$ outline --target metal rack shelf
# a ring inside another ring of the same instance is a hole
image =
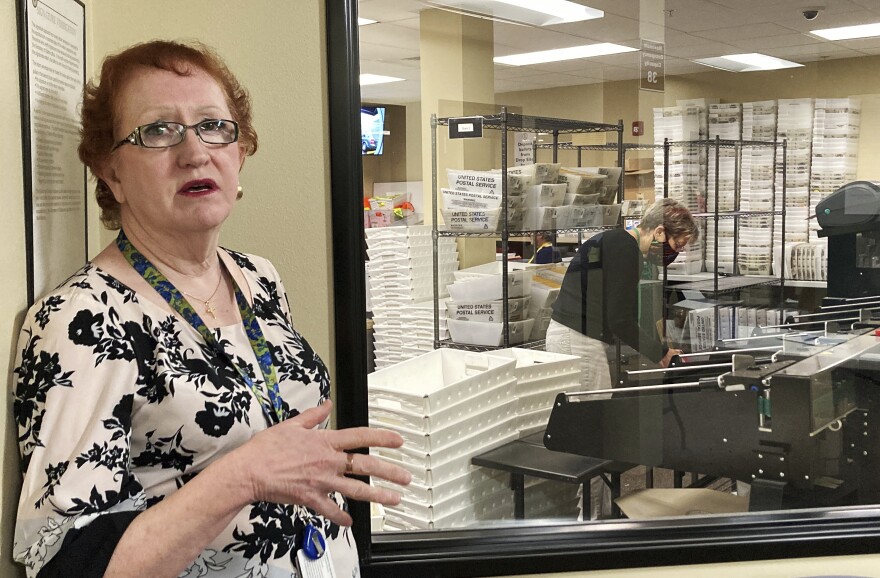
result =
[[[616,143],[579,145],[568,142],[562,142],[557,144],[558,150],[579,150],[596,151],[617,152],[618,146]],[[634,151],[662,149],[664,145],[631,143],[623,143],[622,148],[627,151]],[[551,149],[555,146],[551,143],[542,143],[535,146],[539,149]]]
[[[747,288],[765,285],[779,284],[779,278],[774,276],[718,276],[717,281],[717,286],[714,278],[674,285],[674,289],[682,291],[692,290],[711,295],[716,295],[734,292]]]
[[[476,352],[492,351],[508,347],[503,345],[495,346],[486,346],[465,344],[454,342],[450,340],[439,340],[435,342],[435,348],[448,348]],[[543,350],[545,343],[545,339],[527,341],[519,344],[515,344],[515,348],[528,349]]]
[[[502,219],[500,223],[500,230],[467,232],[445,231],[438,230],[438,185],[437,126],[448,126],[451,118],[441,118],[431,115],[432,172],[433,256],[434,286],[434,347],[451,347],[477,351],[489,350],[510,346],[509,308],[507,275],[508,269],[509,241],[511,237],[530,235],[536,231],[530,230],[509,231],[505,208],[508,202],[508,180],[503,177],[501,187]],[[487,348],[439,340],[439,290],[437,283],[439,268],[437,240],[442,237],[455,237],[500,238],[502,259],[502,293],[503,313],[502,346]],[[612,132],[618,138],[614,148],[617,152],[619,167],[624,165],[622,140],[623,136],[623,121],[612,124],[533,116],[509,113],[503,106],[499,115],[481,115],[483,130],[500,130],[501,174],[506,175],[508,168],[508,131],[552,134],[553,163],[557,162],[557,154],[560,147],[559,136],[565,134]],[[587,231],[601,231],[611,227],[568,228],[557,231],[563,233],[577,233]],[[623,188],[623,172],[618,180],[618,202],[622,202]],[[518,345],[520,347],[541,347],[545,341],[541,340]]]
[[[722,220],[733,220],[733,269],[737,271],[740,219],[764,216],[781,216],[781,238],[785,239],[787,151],[787,141],[761,141],[727,140],[717,137],[713,139],[684,141],[664,140],[664,196],[668,196],[670,175],[669,171],[672,148],[699,149],[709,154],[700,155],[700,162],[714,163],[714,183],[710,183],[708,169],[705,175],[706,195],[714,195],[714,210],[691,214],[704,222],[707,236],[712,229],[715,241],[712,258],[716,268],[719,262],[719,225]],[[777,152],[781,149],[781,183],[775,183],[771,193],[772,204],[776,207],[776,195],[781,193],[781,209],[762,211],[740,211],[740,182],[742,166],[740,156],[743,151],[751,148],[772,148],[774,160],[778,158]],[[778,276],[764,276],[740,275],[722,276],[716,271],[709,272],[710,278],[676,284],[673,289],[699,291],[711,297],[732,293],[751,287],[766,286],[781,286],[779,307],[780,313],[784,310],[784,289],[786,282],[783,272]],[[720,161],[722,157],[726,159],[734,158],[734,210],[720,211],[719,193],[721,184],[720,171]],[[720,328],[719,308],[715,307],[715,332],[717,341]],[[722,149],[730,149],[734,154],[722,153]],[[708,250],[705,259],[709,258]]]
[[[728,140],[720,139],[680,141],[668,141],[670,147],[717,147],[724,148],[761,147],[774,148],[781,145],[781,142],[771,141],[756,141],[734,140]]]
[[[602,132],[619,131],[619,125],[564,119],[523,115],[505,112],[495,115],[482,115],[484,129],[499,129],[515,130],[519,132],[554,132],[560,134],[568,134]],[[449,118],[436,118],[437,125],[444,126],[448,125]]]
[[[501,238],[502,231],[482,232],[450,231],[437,230],[438,237],[452,237]],[[615,226],[601,226],[597,227],[584,227],[576,228],[554,229],[554,231],[557,235],[584,232],[598,232],[618,228]],[[508,231],[508,237],[521,237],[530,236],[537,232],[543,231],[543,229],[534,229],[532,230],[526,230]]]
[[[764,216],[770,216],[783,215],[783,210],[771,210],[769,211],[724,211],[712,212],[690,213],[695,218],[708,218],[729,219],[745,217]]]

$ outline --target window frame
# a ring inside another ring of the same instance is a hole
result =
[[[587,570],[699,564],[807,557],[869,554],[880,552],[880,505],[758,514],[648,521],[611,521],[600,524],[566,523],[520,524],[492,528],[371,534],[369,503],[351,502],[355,536],[360,553],[364,578],[424,576],[444,577],[473,576],[505,576]],[[336,424],[340,428],[368,425],[367,390],[367,345],[365,299],[364,244],[362,209],[362,157],[358,146],[360,98],[357,0],[325,0],[333,247],[336,408]]]

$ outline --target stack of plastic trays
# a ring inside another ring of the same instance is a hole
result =
[[[529,435],[545,429],[556,397],[559,393],[578,391],[580,387],[580,357],[537,350],[517,348],[509,348],[489,352],[489,355],[516,361],[515,372],[517,380],[515,393],[517,398],[517,429],[521,437]]]
[[[693,212],[705,211],[706,155],[705,147],[690,145],[676,145],[669,148],[669,197],[679,201]],[[707,108],[697,103],[689,103],[681,106],[654,109],[654,143],[661,146],[666,138],[671,142],[702,140],[707,139]],[[702,269],[703,249],[705,234],[698,241],[689,245],[675,261],[679,264],[669,271],[675,273],[696,273]],[[655,185],[655,198],[662,198],[664,194],[664,150],[662,146],[654,149]]]
[[[447,311],[447,324],[452,341],[463,344],[494,347],[502,345],[504,324],[503,309],[504,276],[502,263],[496,261],[454,272],[454,282],[447,287],[450,300],[440,306]],[[528,309],[531,281],[534,274],[534,267],[521,263],[508,263],[507,285],[509,346],[524,343],[530,339],[535,320],[524,315]]]
[[[770,146],[743,146],[741,157],[740,209],[744,211],[767,211],[767,215],[741,218],[739,222],[739,253],[737,263],[740,275],[770,275],[772,271],[770,253],[767,249],[772,246],[773,235],[772,231],[773,217],[768,213],[773,210],[774,188],[774,148]],[[742,137],[743,141],[760,141],[773,142],[776,137],[776,126],[777,104],[775,100],[743,103],[743,116]]]
[[[530,349],[510,348],[491,352],[490,355],[516,360],[517,429],[521,437],[545,430],[556,396],[564,392],[580,391],[580,358],[573,356]],[[525,493],[525,516],[530,519],[564,518],[575,519],[578,512],[578,486],[535,478],[527,478]]]
[[[839,188],[857,178],[858,150],[860,130],[861,104],[858,99],[842,98],[844,99],[819,99],[815,100],[810,191],[810,215],[815,215],[817,205]],[[814,219],[809,222],[809,240],[811,244],[819,243],[827,245],[827,239],[819,239],[818,234],[819,227],[818,220]],[[825,280],[819,276],[824,267],[813,267],[813,280]],[[824,255],[824,250],[816,253]]]
[[[782,99],[778,100],[777,137],[779,141],[787,140],[785,208],[786,212],[785,227],[785,239],[782,239],[782,215],[774,216],[774,263],[783,263],[783,254],[791,251],[791,245],[808,242],[809,188],[812,155],[813,113],[813,99]],[[783,149],[780,145],[777,149],[776,181],[781,194],[783,157]],[[776,194],[775,209],[781,211],[783,195]],[[774,265],[774,274],[779,274],[778,267]],[[788,270],[784,275],[790,278],[792,273]]]
[[[471,465],[471,458],[517,438],[515,360],[486,354],[443,348],[368,375],[368,398],[370,425],[396,431],[405,439],[404,445],[399,449],[373,448],[373,452],[387,460],[410,471],[413,477],[412,483],[403,489],[400,505],[386,508],[386,529],[437,529],[466,526],[482,520],[510,519],[513,515],[513,498],[507,473]],[[375,483],[381,486],[384,482],[377,479]]]
[[[426,338],[424,327],[414,327],[405,317],[414,315],[410,309],[413,305],[433,299],[433,252],[431,230],[430,226],[372,228],[366,230],[369,262],[368,273],[368,287],[374,322],[374,343],[376,367],[383,368],[405,360],[421,353],[426,343],[433,345],[433,320],[430,329],[430,337]],[[439,268],[438,286],[442,297],[446,294],[446,285],[453,280],[453,272],[459,267],[455,238],[444,238],[438,239]],[[445,327],[441,327],[441,339],[446,338]]]
[[[716,147],[708,146],[708,171],[707,209],[710,213],[716,209],[716,193],[715,189],[716,177],[718,184],[718,212],[733,211],[736,207],[736,188],[737,150],[732,147],[718,147],[716,164]],[[742,105],[737,103],[709,105],[708,127],[710,143],[717,139],[739,141],[742,133]],[[723,219],[719,222],[718,245],[719,260],[717,267],[719,273],[733,273],[734,251],[733,220]],[[714,255],[715,235],[715,218],[709,218],[706,222],[706,270],[715,271]]]

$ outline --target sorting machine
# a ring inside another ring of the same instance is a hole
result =
[[[837,282],[829,281],[829,292],[837,297],[826,298],[818,313],[790,317],[783,326],[762,328],[749,338],[719,342],[716,350],[683,356],[667,369],[623,372],[617,389],[562,393],[556,398],[544,439],[547,449],[606,459],[735,479],[751,483],[750,510],[880,503],[880,276],[877,233],[880,228],[880,185],[858,181],[839,190],[816,208],[832,256],[846,253],[862,270],[846,276],[848,289],[837,289]],[[837,269],[830,261],[829,274]]]

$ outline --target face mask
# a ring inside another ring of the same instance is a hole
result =
[[[665,267],[675,261],[679,253],[673,250],[670,244],[666,241],[662,242],[656,241],[652,241],[648,251],[647,257],[648,261],[655,265]]]

